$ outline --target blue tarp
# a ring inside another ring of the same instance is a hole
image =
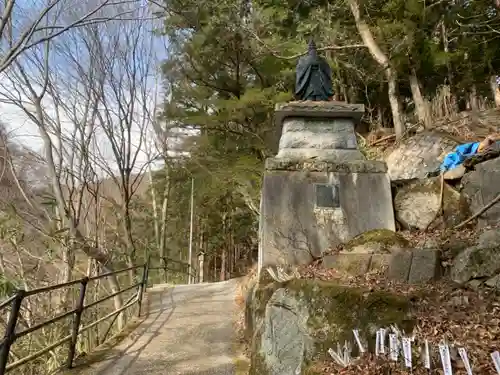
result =
[[[454,152],[449,153],[445,158],[440,166],[440,170],[443,172],[453,169],[460,165],[469,157],[477,153],[479,146],[480,142],[469,143],[460,145],[455,148]]]

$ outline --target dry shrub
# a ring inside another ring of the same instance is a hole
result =
[[[431,119],[435,120],[443,118],[448,118],[453,115],[457,115],[456,108],[457,108],[455,99],[451,92],[450,86],[444,85],[438,88],[435,95],[430,102],[430,107]]]
[[[245,338],[245,300],[249,289],[254,286],[258,279],[257,267],[257,262],[249,269],[248,273],[239,280],[238,287],[236,294],[235,301],[238,307],[237,315],[234,324],[234,329],[236,336],[237,348],[236,350],[238,354],[240,363],[245,363],[237,370],[237,374],[248,374],[249,368],[250,346],[246,336]]]
[[[257,267],[259,266],[255,263],[249,270],[247,274],[241,278],[239,284],[238,282],[238,287],[236,295],[236,302],[238,306],[242,308],[245,303],[245,297],[249,288],[253,286],[257,280]]]

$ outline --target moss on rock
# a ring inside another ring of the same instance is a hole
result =
[[[299,321],[306,315],[307,319],[305,336],[307,341],[312,341],[312,350],[304,349],[302,373],[315,374],[311,366],[313,359],[325,360],[328,356],[327,349],[336,347],[336,342],[353,341],[352,329],[357,328],[368,341],[369,347],[373,347],[376,329],[394,324],[407,331],[411,329],[414,323],[410,315],[410,305],[408,297],[404,297],[388,292],[376,292],[340,285],[336,283],[313,280],[295,279],[285,283],[272,283],[256,289],[253,312],[256,323],[252,343],[251,375],[281,374],[281,371],[273,371],[267,367],[269,362],[265,358],[269,355],[278,355],[266,353],[261,350],[262,340],[284,340],[280,335],[280,328],[285,331],[288,327],[273,327],[273,337],[263,337],[266,324],[272,324],[273,318],[265,315],[272,313],[265,307],[272,304],[274,310],[282,304],[284,309],[290,309],[290,304],[279,300],[276,296],[285,295],[288,300],[292,299],[298,302],[294,305],[306,306],[307,314],[299,311],[293,311]],[[280,289],[284,288],[285,292],[276,293]]]
[[[366,290],[344,286],[331,282],[308,280],[293,280],[288,285],[289,289],[296,292],[299,299],[304,300],[309,307],[311,316],[308,322],[311,334],[314,338],[318,354],[326,355],[328,348],[336,346],[336,342],[342,342],[353,339],[352,329],[358,329],[369,337],[373,336],[377,328],[391,324],[397,324],[401,327],[409,328],[413,323],[409,316],[409,301],[405,298],[391,293],[378,291],[372,292]]]
[[[410,244],[404,237],[397,233],[387,229],[377,229],[362,233],[352,239],[344,245],[344,251],[348,252],[352,251],[356,251],[357,248],[366,247],[371,244],[379,245],[377,247],[377,251],[384,252],[390,252],[390,249],[395,247],[400,248],[406,248],[410,246]],[[358,251],[362,253],[366,251]]]

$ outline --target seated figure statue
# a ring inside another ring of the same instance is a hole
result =
[[[318,55],[314,41],[311,38],[308,48],[308,53],[299,59],[296,68],[296,79],[295,96],[297,100],[327,101],[332,100],[333,94],[331,74],[331,69],[326,60],[322,57]]]

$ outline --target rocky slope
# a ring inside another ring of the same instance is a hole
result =
[[[245,295],[245,334],[251,356],[251,374],[274,375],[305,374],[389,374],[409,373],[402,364],[356,352],[357,345],[352,330],[357,328],[367,352],[374,353],[375,333],[378,328],[394,326],[413,338],[414,374],[430,374],[422,365],[422,346],[425,338],[433,348],[431,373],[442,373],[436,346],[445,340],[450,345],[453,374],[467,374],[456,349],[466,346],[475,373],[487,374],[495,372],[490,356],[500,341],[500,204],[490,204],[500,192],[500,158],[480,158],[466,165],[461,174],[444,179],[431,176],[447,153],[459,142],[440,132],[423,131],[392,147],[386,157],[392,181],[395,216],[398,222],[398,233],[385,230],[367,232],[336,248],[311,265],[281,272],[284,276],[277,281],[268,275],[280,273],[261,271],[260,279],[254,278]],[[353,349],[352,355],[359,358],[343,369],[328,353],[329,348],[335,349],[347,341]]]

